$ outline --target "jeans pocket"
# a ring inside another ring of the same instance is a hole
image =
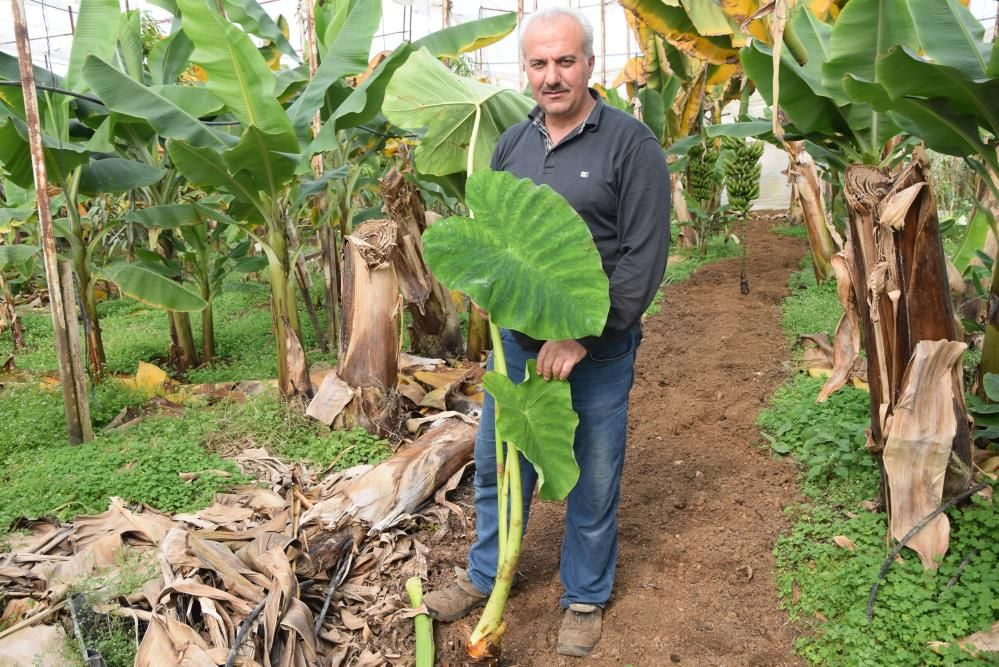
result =
[[[598,363],[612,363],[623,359],[634,354],[641,336],[640,329],[638,332],[630,331],[616,340],[605,342],[599,342],[595,344],[588,350],[587,354],[588,360]]]

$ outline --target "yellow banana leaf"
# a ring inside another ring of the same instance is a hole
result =
[[[620,0],[620,4],[628,11],[634,13],[645,25],[686,54],[713,64],[734,63],[738,61],[738,50],[732,47],[731,40],[725,37],[707,36],[700,34],[683,8],[666,5],[660,0]]]
[[[726,64],[724,65],[712,66],[708,68],[706,84],[708,87],[718,85],[726,84],[735,77],[741,74],[742,69],[740,64]]]
[[[706,69],[702,74],[691,81],[686,87],[686,97],[680,117],[678,131],[676,136],[680,138],[688,136],[701,108],[705,92],[704,79],[707,73]]]
[[[614,80],[611,87],[616,88],[623,83],[644,85],[646,81],[646,72],[645,68],[646,58],[641,56],[637,56],[631,58],[624,66]]]

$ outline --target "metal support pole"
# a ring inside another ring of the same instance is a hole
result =
[[[452,4],[451,0],[442,0],[442,27],[446,28],[450,27],[450,18],[451,6]]]
[[[523,52],[518,43],[517,51],[518,53],[518,81],[519,85],[518,90],[523,91],[525,87],[524,72]],[[518,0],[517,5],[517,30],[519,36],[522,29],[524,18],[524,0]]]
[[[18,59],[39,217],[41,226],[43,259],[48,287],[57,356],[70,444],[77,444],[93,439],[93,433],[86,393],[82,363],[78,353],[74,360],[72,334],[75,330],[75,309],[66,307],[74,302],[66,291],[66,285],[72,292],[72,278],[68,275],[62,276],[58,261],[48,191],[48,185],[40,127],[40,121],[28,34],[22,0],[11,0],[18,54]]]
[[[601,43],[601,85],[606,89],[607,81],[607,62],[606,33],[605,0],[600,0],[600,12],[599,16]]]

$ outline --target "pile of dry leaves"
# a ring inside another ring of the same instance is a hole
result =
[[[472,456],[475,428],[472,418],[451,412],[417,418],[409,427],[426,431],[378,466],[359,466],[318,479],[302,465],[290,465],[257,448],[243,451],[235,461],[264,485],[238,487],[217,496],[213,505],[194,514],[167,515],[145,506],[130,506],[115,497],[103,515],[80,517],[66,526],[53,521],[21,522],[27,533],[12,538],[0,559],[0,645],[0,664],[65,664],[66,636],[74,634],[81,653],[88,641],[78,619],[82,613],[116,615],[134,623],[138,666],[189,665],[378,665],[411,663],[411,628],[403,584],[410,575],[425,577],[427,548],[412,533],[420,517],[445,526],[448,513],[462,511],[444,499],[444,494],[455,487]],[[130,593],[87,609],[88,601],[73,595],[81,583],[120,568],[125,561],[143,584]],[[428,390],[415,402],[449,407],[445,396],[469,377],[466,369],[459,369]]]

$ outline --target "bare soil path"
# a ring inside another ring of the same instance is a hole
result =
[[[703,267],[687,281],[667,288],[662,311],[647,322],[632,395],[629,442],[620,507],[620,554],[614,599],[605,611],[604,635],[594,654],[584,660],[559,657],[553,648],[561,619],[558,565],[564,508],[558,503],[537,503],[531,517],[521,561],[522,576],[508,607],[503,665],[680,665],[770,666],[803,664],[792,653],[793,629],[778,606],[771,551],[777,535],[789,525],[782,510],[797,499],[792,464],[775,460],[761,447],[755,419],[771,392],[788,377],[790,353],[778,321],[788,277],[807,250],[804,240],[781,237],[769,232],[770,222],[759,220],[750,226],[749,296],[739,294],[739,261],[732,259]],[[431,587],[446,581],[454,565],[462,565],[474,529],[431,540]],[[439,664],[462,665],[463,642],[475,620],[436,626]],[[471,492],[464,483],[457,501],[471,503]]]

